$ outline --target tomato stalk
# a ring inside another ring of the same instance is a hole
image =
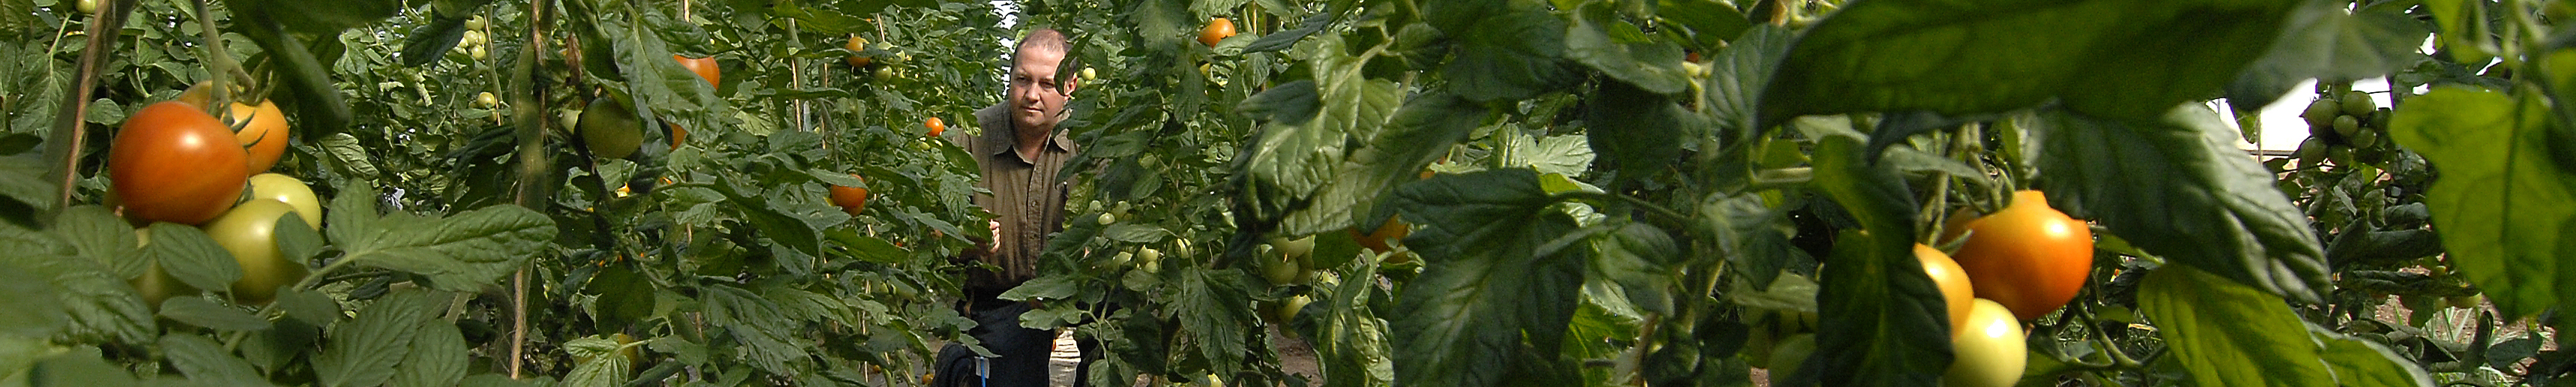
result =
[[[55,127],[49,138],[63,140],[48,142],[44,159],[60,161],[57,167],[49,170],[47,180],[58,183],[57,199],[40,219],[52,219],[54,214],[70,206],[79,178],[81,151],[86,145],[85,120],[99,74],[107,60],[106,56],[114,53],[127,16],[136,5],[137,0],[114,0],[107,3],[85,28],[85,33],[89,40],[76,68],[75,85],[55,116]]]

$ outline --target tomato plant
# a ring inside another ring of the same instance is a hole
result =
[[[429,2],[98,1],[39,0],[1,16],[0,162],[0,302],[20,315],[1,340],[0,380],[50,386],[180,382],[209,385],[919,385],[941,347],[981,348],[961,311],[963,261],[994,216],[973,204],[982,170],[958,143],[992,135],[974,112],[999,104],[1016,38],[1042,26],[1068,32],[1064,134],[1080,151],[1065,170],[1069,205],[1031,280],[1002,296],[1039,305],[1015,323],[1089,340],[1090,385],[1384,386],[1841,385],[2542,385],[2576,370],[2558,331],[2568,276],[2555,272],[2572,210],[2560,50],[2567,5],[2560,1],[2030,2],[1605,0],[946,2],[903,0],[796,2],[433,1]],[[210,148],[252,150],[128,174],[131,159],[176,160],[174,152],[128,152],[172,101],[253,111],[186,119]],[[251,199],[201,230],[154,209],[184,197],[208,219],[234,206],[247,186]],[[222,164],[277,174],[175,188]],[[270,117],[293,130],[248,131]]]

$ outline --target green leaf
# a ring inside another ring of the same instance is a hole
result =
[[[1677,95],[1688,91],[1689,76],[1681,65],[1685,57],[1682,47],[1671,41],[1652,38],[1637,26],[1620,19],[1611,6],[1601,3],[1588,3],[1574,11],[1571,25],[1563,37],[1566,57],[1634,87],[1658,95]]]
[[[15,358],[9,340],[39,340],[48,338],[64,329],[62,324],[69,319],[63,304],[56,296],[58,292],[50,282],[26,268],[5,260],[0,260],[0,310],[14,311],[0,315],[0,367],[23,366],[6,361],[25,359]]]
[[[95,260],[119,278],[132,278],[142,275],[150,262],[139,247],[132,226],[103,207],[95,205],[83,205],[68,208],[55,218],[54,225],[48,231],[69,242],[84,257]]]
[[[345,133],[336,133],[322,138],[318,141],[325,160],[324,164],[333,166],[342,172],[361,177],[371,177],[380,176],[381,172],[371,161],[372,157],[366,151],[364,147],[355,137]],[[336,226],[339,222],[327,222]]]
[[[815,226],[774,206],[775,202],[759,197],[744,194],[729,186],[716,185],[717,190],[725,194],[738,213],[764,236],[779,244],[810,256],[821,256],[820,240]],[[783,199],[774,197],[766,199]]]
[[[1795,34],[1790,30],[1765,24],[1751,28],[1731,42],[1723,51],[1710,56],[1709,77],[1705,83],[1704,103],[1713,124],[1724,134],[1721,139],[1737,141],[1749,141],[1762,132],[1755,123],[1764,86],[1770,82],[1777,65],[1788,53]]]
[[[2149,119],[2165,114],[2171,106],[2210,95],[2233,80],[2238,72],[2268,49],[2298,1],[2260,0],[2016,0],[1961,2],[1937,0],[1883,0],[1852,3],[1806,32],[1780,66],[1782,70],[1765,89],[1758,121],[1766,126],[1804,115],[1870,111],[1929,111],[1947,116],[2003,112],[2057,99],[2070,110],[2103,117]]]
[[[397,367],[389,385],[397,387],[420,387],[455,386],[464,378],[468,364],[468,348],[464,338],[455,323],[443,319],[431,318],[420,322],[417,333],[411,343],[408,356]]]
[[[1868,164],[1861,139],[1849,136],[1832,136],[1819,139],[1814,184],[1857,219],[1863,229],[1843,231],[1836,240],[1830,265],[1821,268],[1817,282],[1823,285],[1816,294],[1819,322],[1815,353],[1789,381],[1821,380],[1825,385],[1934,385],[1952,361],[1947,313],[1940,290],[1930,281],[1913,252],[1914,220],[1917,206],[1903,179],[1891,164]]]
[[[795,367],[810,363],[808,354],[803,347],[789,342],[789,333],[793,332],[788,320],[780,311],[778,305],[748,291],[728,286],[704,286],[700,292],[707,305],[709,321],[730,331],[742,345],[736,348],[738,356],[762,371],[778,375],[794,374]]]
[[[2265,55],[2246,69],[2228,88],[2228,103],[2238,111],[2256,111],[2272,103],[2304,81],[2311,79],[2358,79],[2382,76],[2428,59],[2417,51],[2431,33],[2409,15],[2379,7],[2366,7],[2348,14],[2341,5],[2322,1],[2301,1],[2301,5],[2290,16],[2289,25]]]
[[[203,385],[242,386],[267,386],[271,384],[241,359],[234,357],[218,343],[209,338],[193,334],[175,333],[162,337],[160,344],[170,363],[190,380]]]
[[[372,235],[339,238],[347,254],[343,259],[362,265],[412,273],[428,277],[430,288],[452,291],[476,291],[495,284],[503,277],[519,270],[528,258],[548,246],[558,231],[552,219],[531,210],[513,205],[497,205],[446,217],[415,217],[401,212],[378,220],[360,221],[364,225],[378,222],[397,223],[402,227],[370,231]],[[348,193],[335,202],[333,235],[343,234],[337,229],[351,224],[338,222],[348,211],[339,209],[349,200]],[[352,208],[371,214],[372,208]]]
[[[342,30],[380,21],[393,16],[402,9],[400,2],[391,0],[305,1],[257,1],[229,0],[234,9],[248,10],[256,7],[285,24],[294,31],[326,36],[331,36]]]
[[[1590,147],[1620,172],[1619,177],[1626,179],[1638,179],[1670,167],[1681,158],[1682,144],[1696,135],[1695,115],[1664,96],[1614,83],[1601,86],[1595,95],[1586,102],[1591,108],[1585,117],[1587,124],[1585,130]]]
[[[30,384],[35,386],[127,387],[137,385],[132,373],[104,360],[100,351],[97,347],[83,346],[53,356],[38,363],[32,368],[24,371]]]
[[[199,228],[169,223],[155,223],[148,229],[150,244],[143,249],[169,276],[197,289],[227,289],[244,275],[238,261]]]
[[[1300,44],[1295,54],[1303,59],[1314,75],[1322,105],[1316,117],[1301,124],[1273,121],[1265,124],[1237,162],[1236,168],[1243,176],[1247,199],[1256,213],[1235,215],[1265,220],[1282,218],[1307,206],[1305,202],[1322,187],[1334,181],[1340,162],[1345,158],[1350,137],[1374,138],[1400,103],[1401,91],[1394,82],[1365,78],[1361,71],[1370,58],[1345,56],[1340,37],[1325,36]]]
[[[2413,361],[2395,352],[2387,346],[2370,340],[2337,333],[2311,323],[2306,325],[2312,335],[2324,345],[2321,355],[2324,361],[2342,385],[2363,386],[2408,386],[2429,387],[2434,385],[2428,373]]]
[[[281,288],[273,305],[287,316],[318,327],[328,327],[340,317],[342,310],[337,301],[317,291],[291,288]]]
[[[2543,99],[2534,96],[2514,97],[2502,93],[2457,87],[2443,87],[2407,100],[2391,115],[2390,132],[2397,143],[2422,154],[2442,174],[2425,193],[2433,224],[2455,268],[2489,296],[2505,319],[2526,317],[2576,301],[2576,266],[2562,265],[2563,257],[2576,253],[2576,224],[2576,194],[2576,171],[2569,171],[2550,161],[2553,146],[2548,136],[2551,114]]]
[[[23,254],[14,252],[0,255],[0,268],[15,265],[17,269],[49,283],[52,288],[51,297],[59,304],[68,324],[61,334],[77,342],[99,342],[112,341],[132,343],[152,340],[151,332],[157,331],[151,312],[125,280],[115,277],[95,261],[72,256],[39,253]]]
[[[418,290],[398,290],[378,299],[359,312],[355,319],[341,324],[331,332],[327,346],[312,361],[312,366],[322,385],[328,387],[373,386],[381,385],[393,378],[397,365],[409,355],[422,322],[436,317],[447,298],[444,292]]]
[[[1023,301],[1044,300],[1048,299],[1061,300],[1069,298],[1078,292],[1077,279],[1068,275],[1046,275],[1027,281],[996,297],[1004,300]]]
[[[1626,295],[1628,304],[1660,315],[1673,313],[1669,288],[1680,278],[1671,266],[1681,258],[1681,252],[1670,234],[1659,228],[1643,223],[1629,222],[1614,231],[1596,236],[1593,242],[1601,255],[1588,263],[1589,281],[1617,285]]]
[[[621,385],[632,366],[630,359],[618,354],[620,346],[616,341],[594,336],[575,339],[564,344],[564,349],[580,362],[564,377],[563,386],[572,387],[612,387]]]
[[[433,19],[429,24],[420,26],[409,33],[406,42],[398,52],[399,56],[403,58],[402,65],[409,67],[418,67],[433,63],[457,45],[462,38],[467,18],[460,16],[441,16]]]
[[[1176,350],[1196,349],[1194,355],[1209,363],[1207,367],[1218,374],[1230,375],[1246,367],[1247,339],[1257,329],[1245,323],[1257,320],[1249,302],[1252,294],[1248,279],[1241,270],[1215,270],[1194,266],[1178,273],[1177,290],[1169,304],[1171,312],[1180,321],[1182,336],[1172,344]]]
[[[1385,297],[1373,281],[1349,280],[1327,288],[1319,288],[1314,300],[1300,315],[1303,321],[1293,324],[1302,333],[1310,338],[1324,376],[1323,385],[1327,387],[1364,387],[1391,383],[1394,377],[1386,321],[1377,317],[1370,305]],[[1360,264],[1340,272],[1347,278],[1365,278],[1378,269],[1372,260],[1362,260]],[[1319,316],[1313,319],[1301,316]]]
[[[1359,149],[1353,151],[1338,167],[1335,179],[1315,194],[1311,205],[1290,215],[1280,228],[1293,235],[1314,234],[1360,226],[1373,227],[1381,222],[1359,220],[1361,214],[1378,213],[1378,202],[1390,188],[1405,182],[1416,181],[1426,166],[1448,153],[1453,145],[1465,140],[1489,115],[1487,109],[1450,93],[1435,90],[1413,97],[1393,113],[1394,117]]]
[[[2267,386],[2333,386],[2335,379],[2319,356],[2319,343],[2306,333],[2305,323],[2279,298],[2258,289],[2184,265],[2168,265],[2149,273],[2139,286],[2137,297],[2140,311],[2156,324],[2172,355],[2198,386],[2262,385]]]
[[[1554,358],[1575,305],[1589,249],[1559,241],[1580,236],[1573,218],[1551,206],[1558,201],[1543,192],[1535,172],[1524,169],[1500,169],[1460,175],[1442,175],[1398,188],[1396,205],[1407,218],[1425,226],[1404,241],[1424,257],[1425,271],[1401,290],[1390,324],[1394,346],[1396,379],[1409,384],[1448,386],[1499,386],[1524,348],[1524,336],[1542,358]]]
[[[323,251],[327,247],[324,238],[313,225],[307,225],[301,216],[286,216],[291,214],[281,215],[273,230],[273,234],[282,257],[291,262],[306,262]]]
[[[1442,27],[1442,31],[1459,31],[1449,35],[1459,37],[1452,60],[1441,69],[1450,86],[1461,96],[1481,103],[1526,99],[1542,93],[1564,89],[1581,79],[1565,59],[1567,22],[1549,12],[1545,3],[1537,0],[1506,0],[1508,7],[1494,10],[1495,14],[1474,21],[1471,27],[1461,30]],[[1356,66],[1341,71],[1361,71]]]
[[[1100,235],[1120,242],[1137,243],[1155,243],[1173,235],[1173,233],[1159,226],[1132,222],[1123,222],[1107,227]]]
[[[2161,119],[2129,121],[2093,118],[2066,112],[2046,112],[2030,126],[2037,145],[2038,189],[2047,192],[2050,205],[2074,217],[2098,221],[2112,233],[2150,253],[2251,285],[2277,295],[2315,302],[2328,287],[2328,274],[2322,247],[2303,213],[2274,185],[2276,176],[2233,144],[2237,135],[2217,114],[2201,103],[2177,106]]]
[[[1530,168],[1542,174],[1554,174],[1568,176],[1578,176],[1585,172],[1596,156],[1585,137],[1573,136],[1540,136],[1519,130],[1516,125],[1507,124],[1504,129],[1496,132],[1496,136],[1505,138],[1497,158],[1502,159],[1496,162],[1506,168]]]
[[[271,325],[268,321],[245,311],[212,302],[200,297],[182,297],[169,298],[163,302],[159,315],[183,323],[223,331],[251,331],[268,329]]]
[[[33,227],[36,209],[53,207],[58,186],[44,180],[46,164],[31,155],[24,157],[0,157],[0,200],[0,215],[6,221]],[[53,94],[21,94],[31,96]]]

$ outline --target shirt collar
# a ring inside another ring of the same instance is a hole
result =
[[[1016,123],[1012,121],[1005,115],[998,130],[986,130],[982,137],[988,149],[993,149],[992,156],[1003,157],[1029,164],[1035,164],[1036,160],[1023,159],[1016,151]],[[1069,138],[1067,132],[1059,128],[1044,140],[1053,149],[1068,153],[1072,153],[1078,150],[1078,146]],[[1042,148],[1040,153],[1046,153],[1047,149]]]

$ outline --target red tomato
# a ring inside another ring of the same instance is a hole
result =
[[[945,125],[942,119],[938,117],[930,117],[925,121],[925,125],[928,129],[927,135],[931,137],[937,137],[944,133]]]
[[[203,223],[223,213],[239,200],[247,182],[248,155],[231,131],[218,120],[189,104],[178,102],[163,102],[148,106],[129,117],[111,144],[108,167],[112,189],[121,199],[128,215],[140,220],[192,224]]]
[[[2093,265],[2093,238],[2086,224],[2048,206],[2043,194],[2037,190],[2017,191],[2011,205],[1997,212],[1967,223],[1968,239],[1954,256],[1973,283],[1977,298],[1991,299],[2008,308],[2019,319],[2032,320],[2055,310],[2071,300],[2088,279]]]

